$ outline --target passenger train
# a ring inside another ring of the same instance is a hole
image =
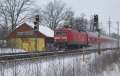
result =
[[[92,47],[100,45],[103,49],[104,48],[116,47],[117,40],[113,38],[106,36],[103,35],[97,36],[100,35],[96,32],[87,32],[81,31],[81,32],[74,30],[71,28],[57,28],[55,31],[54,38],[55,46],[59,48],[72,49],[86,47]]]

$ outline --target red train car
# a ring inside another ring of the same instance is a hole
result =
[[[99,38],[97,33],[89,32],[82,32],[84,31],[81,32],[74,30],[71,28],[59,28],[55,30],[54,41],[55,39],[55,45],[60,48],[77,48],[85,46],[90,46],[95,45],[99,43],[106,42],[104,41],[109,41],[109,39],[102,36]]]

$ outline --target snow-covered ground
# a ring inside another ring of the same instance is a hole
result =
[[[102,54],[100,55],[96,53],[88,54],[89,55],[76,54],[72,54],[57,56],[45,57],[41,57],[37,59],[21,60],[14,62],[16,61],[6,62],[1,62],[0,65],[0,76],[120,76],[120,52],[118,51],[113,51],[107,50],[109,51],[102,52]]]
[[[0,48],[0,53],[15,53],[22,52],[26,52],[24,50],[20,49],[16,49],[12,48],[14,49],[10,48]]]

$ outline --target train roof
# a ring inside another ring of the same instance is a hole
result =
[[[87,32],[88,36],[91,37],[98,37],[98,33],[96,32]]]
[[[117,39],[107,36],[102,35],[102,39],[103,38],[111,40],[117,40]]]
[[[86,31],[86,33],[87,33],[89,37],[98,37],[98,32],[92,32]],[[116,40],[116,39],[108,36],[102,35],[99,36],[102,38],[112,40]],[[58,28],[55,30],[68,30],[77,31],[71,28]],[[83,32],[85,31],[81,31],[81,33]]]
[[[65,28],[61,27],[63,28],[57,28],[54,30],[74,30],[70,28]]]
[[[94,37],[98,37],[98,32],[87,32],[88,34],[88,36]],[[118,40],[116,39],[108,36],[102,35],[100,37],[105,39],[114,40]]]

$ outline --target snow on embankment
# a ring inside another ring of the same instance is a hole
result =
[[[25,51],[21,49],[17,49],[7,48],[0,48],[0,53],[16,53],[21,52],[25,52]]]
[[[38,59],[24,60],[15,62],[13,61],[8,63],[2,62],[4,63],[0,63],[0,68],[1,66],[0,72],[0,76],[49,76],[47,75],[52,76],[119,76],[120,74],[120,67],[119,69],[120,63],[119,56],[120,58],[120,52],[116,52],[115,50],[113,51],[109,50],[107,51],[101,53],[103,54],[100,55],[96,53],[94,53],[88,54],[83,57],[83,55],[81,54],[68,54],[57,56],[59,55],[47,57],[41,57]]]

